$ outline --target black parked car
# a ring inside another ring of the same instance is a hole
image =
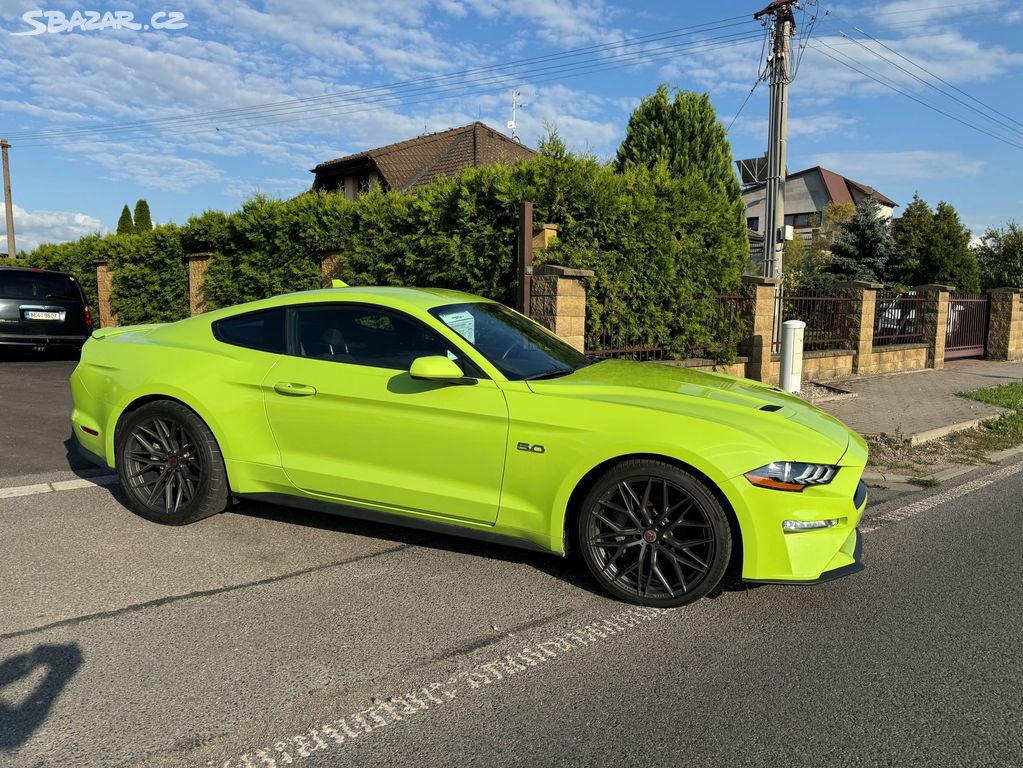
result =
[[[55,348],[80,349],[93,331],[91,312],[78,281],[71,275],[59,272],[21,267],[0,267],[0,348],[20,347],[39,349]]]

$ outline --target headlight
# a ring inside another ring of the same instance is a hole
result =
[[[744,474],[746,478],[753,484],[760,487],[786,491],[800,492],[809,486],[824,485],[830,483],[838,471],[838,467],[831,465],[788,462],[771,462],[773,463]]]

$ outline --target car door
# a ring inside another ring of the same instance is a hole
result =
[[[302,490],[384,510],[424,514],[489,523],[496,521],[507,445],[508,415],[504,394],[493,380],[481,376],[475,384],[438,383],[413,379],[407,371],[415,357],[445,354],[466,366],[457,351],[419,320],[373,304],[333,303],[291,307],[289,321],[289,355],[281,358],[263,381],[267,414],[289,481]]]

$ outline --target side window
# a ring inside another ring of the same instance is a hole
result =
[[[294,352],[300,356],[330,361],[407,371],[417,357],[437,355],[450,357],[461,363],[457,355],[441,337],[422,324],[398,314],[370,306],[348,305],[328,305],[302,306],[293,308],[294,324]]]
[[[286,335],[285,330],[286,310],[282,308],[250,313],[236,316],[217,321],[213,325],[214,336],[224,343],[263,351],[281,354],[286,353]]]

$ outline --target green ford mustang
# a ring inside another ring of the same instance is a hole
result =
[[[71,378],[73,432],[83,450],[101,464],[116,468],[133,510],[154,522],[186,524],[225,510],[231,497],[250,498],[475,537],[560,554],[577,549],[598,583],[621,599],[644,605],[677,606],[706,595],[727,575],[752,582],[813,583],[860,570],[857,524],[867,500],[861,477],[868,451],[863,440],[835,419],[779,389],[746,380],[665,365],[611,360],[595,363],[534,322],[493,301],[446,290],[347,287],[290,294],[221,310],[169,324],[105,329],[93,333]]]

